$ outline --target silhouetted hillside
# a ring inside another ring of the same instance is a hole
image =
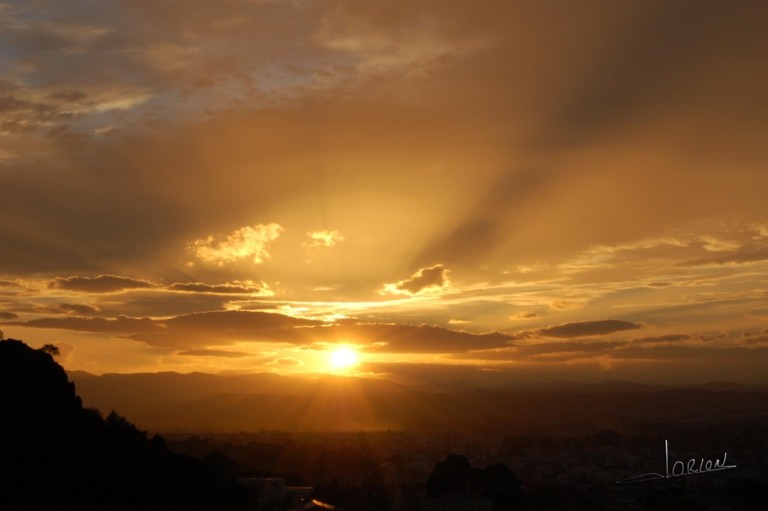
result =
[[[4,419],[0,422],[0,509],[244,509],[245,500],[233,476],[219,463],[200,461],[168,451],[161,437],[149,438],[125,419],[113,412],[105,419],[95,410],[84,409],[64,370],[44,351],[31,349],[20,340],[0,340],[0,410]]]

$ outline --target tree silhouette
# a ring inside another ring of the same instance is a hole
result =
[[[504,464],[497,463],[487,466],[484,470],[472,468],[468,460],[463,456],[453,454],[446,457],[446,459],[437,463],[427,482],[427,497],[432,498],[453,494],[470,494],[477,497],[492,500],[494,511],[511,511],[519,508],[522,499],[521,482],[517,475]]]
[[[448,494],[465,492],[469,490],[470,484],[471,466],[468,460],[464,456],[452,454],[447,456],[445,460],[438,462],[435,467],[427,482],[427,497],[436,497]]]
[[[482,491],[484,496],[492,500],[494,504],[494,510],[500,511],[504,511],[516,509],[521,498],[521,482],[517,475],[504,464],[496,463],[486,467],[481,477]]]
[[[50,354],[52,356],[60,356],[60,352],[58,347],[52,344],[44,344],[40,349],[40,351]]]

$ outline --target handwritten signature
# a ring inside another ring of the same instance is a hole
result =
[[[665,440],[665,474],[653,473],[648,473],[635,476],[615,482],[618,484],[625,484],[648,481],[659,479],[668,479],[687,476],[697,474],[726,470],[736,468],[736,465],[726,465],[727,452],[724,453],[722,459],[716,458],[713,460],[701,458],[698,462],[696,458],[692,458],[686,462],[682,461],[674,461],[670,471],[669,448],[668,440]]]

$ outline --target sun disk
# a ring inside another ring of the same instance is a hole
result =
[[[335,350],[331,353],[330,360],[331,365],[334,370],[341,370],[349,368],[357,364],[358,360],[356,352],[348,348],[340,348]]]

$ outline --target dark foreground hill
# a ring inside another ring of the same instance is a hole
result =
[[[245,509],[245,498],[234,478],[221,464],[197,460],[170,452],[161,437],[149,438],[126,420],[113,412],[105,420],[97,410],[84,408],[65,372],[46,351],[32,349],[19,340],[0,340],[0,476],[0,509],[108,509],[112,510],[159,509]]]

